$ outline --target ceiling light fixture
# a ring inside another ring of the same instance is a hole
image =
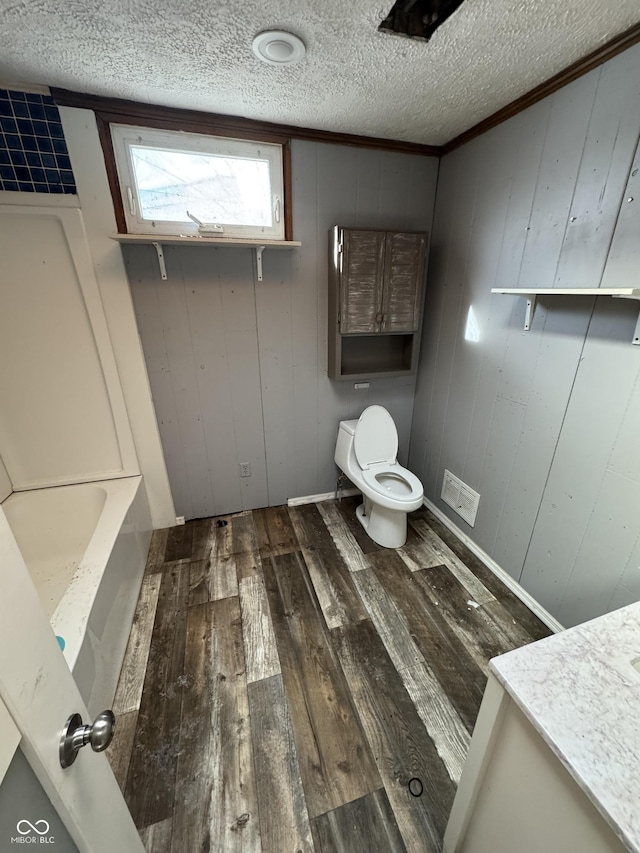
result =
[[[258,58],[266,63],[279,66],[292,64],[303,58],[306,52],[306,47],[300,38],[288,32],[282,31],[264,31],[255,37],[252,44],[253,52]]]

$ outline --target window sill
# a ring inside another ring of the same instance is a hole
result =
[[[262,281],[262,251],[267,248],[286,249],[296,248],[302,245],[300,241],[273,240],[265,239],[261,240],[223,237],[212,237],[165,235],[150,235],[120,234],[112,235],[111,239],[123,244],[151,244],[156,248],[162,281],[167,280],[167,276],[162,247],[164,245],[187,245],[192,246],[239,247],[252,248],[256,250],[257,281]]]
[[[213,237],[166,235],[114,234],[111,239],[124,244],[130,243],[134,244],[159,243],[166,245],[196,245],[243,246],[251,248],[257,248],[261,246],[273,248],[293,248],[302,246],[300,241],[273,240],[267,238],[259,239],[232,238],[226,237]]]

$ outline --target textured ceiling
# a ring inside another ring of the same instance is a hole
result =
[[[20,81],[167,105],[229,114],[313,128],[441,145],[625,30],[640,20],[639,0],[466,0],[426,44],[376,31],[394,0],[329,0],[305,3],[300,0],[190,0],[177,3],[166,0],[66,0],[0,0],[0,81]],[[251,54],[251,39],[263,29],[287,29],[299,35],[307,45],[307,56],[298,65],[281,68],[264,65]]]

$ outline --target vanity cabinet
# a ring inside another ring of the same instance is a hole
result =
[[[638,847],[625,845],[597,802],[593,786],[574,776],[574,772],[548,743],[493,675],[490,675],[446,830],[443,845],[444,853],[561,853],[625,853]],[[606,750],[602,755],[603,766],[607,764]],[[571,729],[566,734],[568,741],[575,732]],[[620,811],[629,807],[621,802]]]
[[[414,373],[417,366],[424,294],[424,283],[428,236],[427,232],[403,232],[348,228],[337,226],[330,230],[329,295],[329,377],[336,379],[357,379],[383,375],[404,375]]]
[[[640,692],[640,603],[634,603],[566,630],[556,623],[557,633],[491,659],[488,681],[444,837],[444,853],[640,853],[640,728],[637,722]]]

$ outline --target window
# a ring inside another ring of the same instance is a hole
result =
[[[212,236],[273,240],[284,240],[282,145],[244,141],[200,134],[156,130],[125,125],[111,125],[111,131],[127,226],[130,233],[163,235]]]

